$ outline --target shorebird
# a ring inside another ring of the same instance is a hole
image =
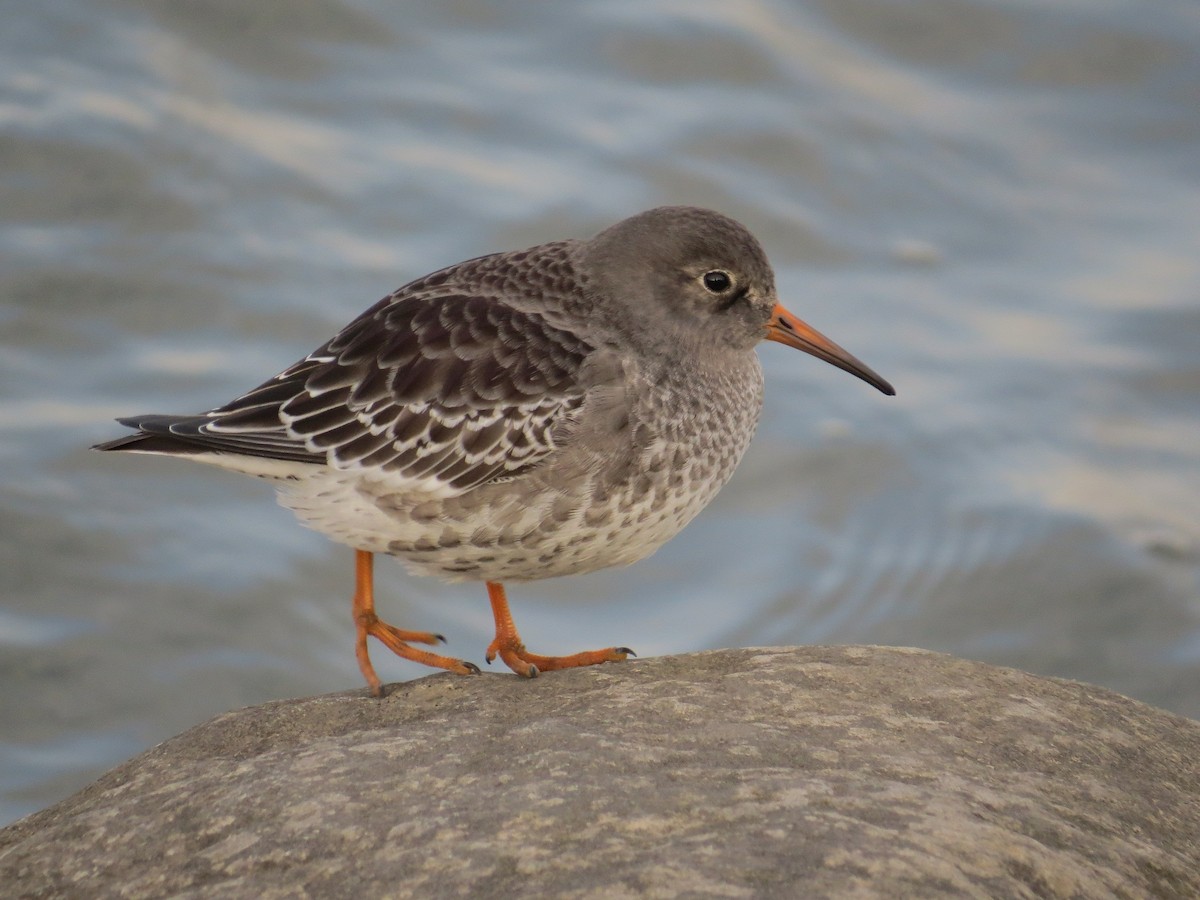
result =
[[[732,474],[753,436],[763,404],[763,374],[754,348],[763,340],[777,341],[840,367],[891,396],[892,386],[848,352],[787,311],[777,300],[773,272],[759,243],[743,225],[719,213],[692,207],[661,207],[627,218],[588,240],[566,240],[470,259],[410,282],[362,313],[325,344],[257,387],[218,408],[197,415],[142,415],[118,420],[137,432],[99,445],[95,449],[179,456],[266,479],[303,522],[356,551],[356,658],[373,695],[383,690],[368,654],[370,635],[401,657],[461,674],[479,673],[475,664],[413,646],[439,644],[441,635],[397,629],[377,617],[373,593],[373,555],[395,555],[415,574],[486,582],[496,633],[485,655],[530,678],[544,671],[623,660],[633,651],[616,646],[559,657],[528,652],[513,622],[503,584],[582,573],[641,560],[673,537],[708,504]]]

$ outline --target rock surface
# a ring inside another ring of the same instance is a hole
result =
[[[1200,724],[1097,688],[914,650],[812,647],[709,652],[548,674],[531,682],[505,674],[468,678],[441,674],[394,687],[383,701],[360,691],[275,703],[219,716],[133,759],[67,800],[0,831],[0,880],[3,896],[374,897],[761,897],[1200,897]]]

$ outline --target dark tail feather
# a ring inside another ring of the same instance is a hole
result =
[[[202,452],[203,448],[198,447],[194,444],[171,435],[168,429],[171,424],[202,418],[191,416],[145,415],[118,419],[119,424],[138,430],[137,433],[127,435],[94,445],[91,449],[102,451],[117,451],[126,450],[136,452],[174,454],[185,454]]]
[[[212,421],[208,415],[143,415],[116,420],[121,424],[134,429],[136,433],[95,445],[93,449],[104,451],[124,451],[176,455],[219,453],[319,464],[326,463],[325,453],[309,451],[302,442],[289,438],[280,426],[276,432],[215,434],[204,428]]]
[[[202,448],[173,438],[143,433],[136,433],[93,445],[90,449],[102,451],[120,451],[124,450],[136,452],[185,455],[190,453],[203,452]]]

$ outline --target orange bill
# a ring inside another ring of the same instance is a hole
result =
[[[895,394],[894,387],[854,356],[795,316],[778,303],[767,326],[766,338],[808,353],[856,376],[890,396]]]

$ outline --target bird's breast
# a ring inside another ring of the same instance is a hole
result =
[[[637,536],[626,550],[627,555],[642,549],[640,559],[674,536],[709,503],[734,472],[754,435],[762,408],[763,380],[756,358],[751,357],[751,365],[680,372],[678,378],[669,377],[639,392],[640,399],[631,423],[632,454],[630,463],[612,481],[616,505],[626,517],[632,511],[631,533]]]

